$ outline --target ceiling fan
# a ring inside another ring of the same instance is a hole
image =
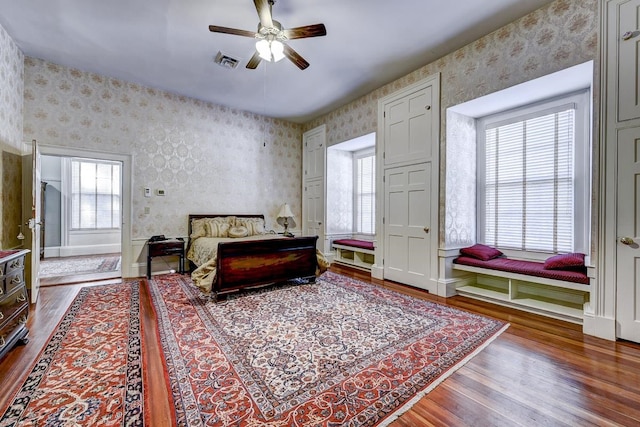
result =
[[[208,29],[213,32],[237,35],[256,39],[256,51],[247,64],[246,68],[255,69],[262,59],[275,62],[286,57],[302,70],[308,67],[309,63],[292,48],[283,42],[287,40],[322,36],[326,36],[326,29],[323,23],[288,29],[283,29],[280,23],[272,19],[272,8],[275,0],[253,0],[260,20],[257,32],[212,25]]]

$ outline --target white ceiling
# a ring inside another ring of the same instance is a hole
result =
[[[276,0],[272,15],[285,29],[324,22],[328,36],[288,41],[289,45],[312,65],[303,72],[286,59],[276,63],[261,62],[255,71],[244,67],[254,51],[254,42],[250,38],[208,32],[210,24],[253,31],[257,30],[258,18],[253,0],[0,0],[0,23],[26,55],[227,106],[301,123],[328,112],[447,54],[550,2],[550,0],[407,0],[393,1],[371,0]],[[241,63],[236,69],[226,69],[212,62],[218,51],[239,59]]]

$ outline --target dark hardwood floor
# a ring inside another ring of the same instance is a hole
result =
[[[556,426],[640,426],[640,345],[627,342],[614,342],[583,335],[580,326],[462,297],[442,298],[433,296],[414,288],[386,281],[371,280],[367,273],[335,266],[331,270],[416,296],[507,321],[512,325],[492,343],[395,421],[392,426]],[[29,319],[30,343],[16,348],[0,361],[0,408],[4,408],[28,371],[56,325],[81,287],[107,283],[118,283],[118,280],[80,284],[52,286],[41,289],[41,296]],[[147,385],[151,403],[147,409],[152,416],[151,427],[169,425],[171,403],[161,375],[153,375],[161,372],[161,353],[154,327],[155,318],[148,294],[143,287],[141,308],[146,349]]]

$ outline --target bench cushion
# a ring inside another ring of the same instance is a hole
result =
[[[497,258],[486,261],[483,261],[476,258],[465,256],[460,256],[452,261],[453,263],[477,267],[522,274],[584,284],[589,284],[589,279],[586,273],[586,267],[582,270],[553,270],[545,269],[544,264],[540,262],[517,260],[502,258]]]
[[[336,244],[358,248],[372,250],[374,250],[374,243],[370,241],[367,241],[355,239],[339,239],[332,242]]]

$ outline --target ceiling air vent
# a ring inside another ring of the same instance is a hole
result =
[[[214,62],[224,68],[232,69],[236,68],[239,62],[239,60],[221,52],[218,52],[214,60]]]

